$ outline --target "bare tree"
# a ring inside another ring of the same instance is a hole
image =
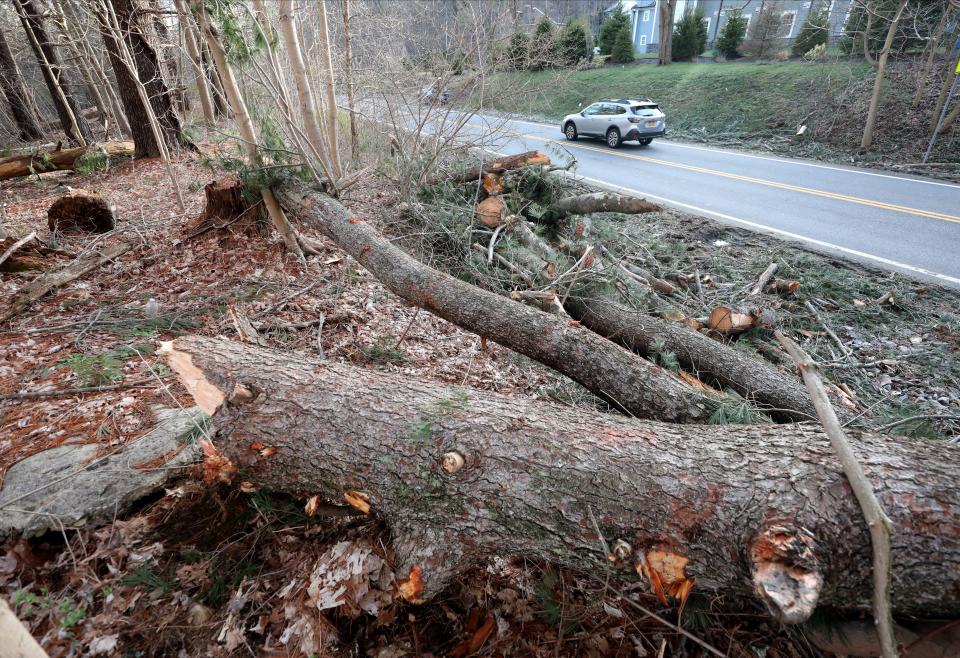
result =
[[[28,142],[42,137],[42,132],[37,118],[29,104],[28,95],[19,70],[7,43],[2,29],[0,29],[0,84],[7,99],[21,139]]]
[[[186,7],[185,0],[176,0],[176,4],[180,27],[187,52],[193,71],[204,120],[209,125],[214,124],[214,109],[207,77],[204,72],[203,63],[197,43],[193,19]]]
[[[91,130],[81,114],[79,105],[70,90],[74,89],[66,70],[62,65],[53,43],[49,38],[43,23],[43,16],[33,0],[12,0],[26,33],[28,41],[34,53],[55,106],[64,132],[70,141],[83,146],[93,138]]]
[[[351,153],[351,158],[355,163],[358,159],[357,125],[354,101],[354,77],[353,70],[354,66],[351,48],[350,17],[350,0],[342,0],[343,33],[344,43],[344,68],[346,84],[349,118]]]
[[[876,75],[870,102],[867,119],[861,143],[861,150],[868,150],[872,145],[879,104],[881,97],[882,85],[888,59],[900,20],[908,0],[900,0],[895,14],[891,19],[883,48],[878,59]]]
[[[321,59],[324,69],[324,89],[326,98],[327,126],[331,164],[334,176],[338,178],[342,175],[338,144],[337,111],[335,88],[335,81],[330,40],[328,26],[325,0],[320,0],[318,4],[319,12],[319,41],[321,48]]]

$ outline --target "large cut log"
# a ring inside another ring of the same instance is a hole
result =
[[[134,153],[134,142],[106,142],[90,147],[82,147],[66,149],[59,149],[10,157],[0,160],[0,181],[23,176],[53,171],[71,170],[75,168],[75,163],[82,155],[101,153],[111,157],[132,157]]]
[[[608,212],[628,214],[638,214],[654,212],[660,209],[657,205],[650,203],[645,199],[608,192],[596,192],[562,198],[548,208],[549,212],[555,216],[560,216],[572,214],[589,214],[601,212]]]
[[[286,189],[278,193],[285,206],[321,230],[383,283],[393,293],[450,322],[538,361],[569,377],[622,410],[635,416],[678,422],[694,422],[705,418],[705,410],[696,393],[671,373],[580,326],[464,282],[424,265],[386,239],[361,218],[351,217],[346,209],[333,199],[307,190]]]
[[[869,610],[871,603],[871,545],[867,526],[827,437],[817,425],[685,426],[641,420],[454,387],[220,339],[185,336],[163,346],[166,359],[218,430],[219,472],[256,486],[351,503],[389,523],[407,598],[415,601],[436,594],[457,574],[493,556],[518,555],[556,561],[603,578],[612,561],[619,579],[647,578],[652,588],[682,594],[692,587],[728,604],[760,597],[774,616],[791,623],[805,620],[818,605]],[[853,433],[851,443],[894,526],[891,601],[897,614],[929,617],[960,615],[960,447],[942,442]]]
[[[530,151],[504,157],[483,163],[481,166],[457,174],[444,176],[437,176],[427,180],[425,185],[434,185],[446,181],[457,183],[463,183],[475,181],[487,174],[497,174],[529,166],[550,164],[550,157],[537,151]]]

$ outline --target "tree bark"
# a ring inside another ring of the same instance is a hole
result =
[[[189,59],[193,70],[204,120],[209,126],[214,124],[213,105],[207,78],[204,72],[203,63],[197,43],[192,17],[185,4],[185,0],[176,0],[178,19]]]
[[[656,590],[715,592],[728,604],[760,597],[774,616],[788,622],[803,622],[817,605],[868,611],[871,607],[870,533],[826,435],[814,425],[681,426],[645,421],[432,383],[219,339],[188,336],[163,347],[168,362],[218,428],[217,448],[238,472],[235,479],[266,488],[350,503],[386,520],[390,527],[408,601],[434,596],[459,573],[494,556],[517,555],[560,562],[603,579],[610,567],[620,580],[636,580],[640,571]],[[932,616],[960,614],[960,448],[941,442],[863,434],[850,437],[855,452],[894,523],[891,601],[896,614]]]
[[[332,49],[329,34],[325,0],[319,0],[318,5],[319,12],[318,37],[321,50],[321,57],[323,68],[323,82],[325,97],[329,152],[334,178],[337,179],[343,175],[340,158],[338,134],[338,111],[336,103],[335,84],[335,78],[332,60]]]
[[[42,132],[36,117],[30,107],[26,88],[21,75],[6,41],[4,32],[0,28],[0,84],[7,99],[19,132],[20,139],[27,142],[42,138]]]
[[[321,230],[383,283],[393,293],[465,329],[538,361],[569,377],[631,415],[680,422],[696,422],[705,419],[705,409],[695,398],[695,393],[671,373],[577,325],[461,281],[424,265],[380,235],[367,222],[350,216],[347,210],[333,199],[308,192],[282,190],[277,192],[286,207]]]
[[[350,16],[350,0],[342,0],[342,15],[344,35],[344,67],[349,116],[350,141],[351,149],[351,159],[355,164],[359,158],[357,125],[354,98],[353,61],[351,45]]]
[[[101,15],[103,39],[113,67],[121,97],[137,150],[136,157],[165,157],[164,151],[153,126],[154,120],[159,131],[159,139],[163,140],[167,148],[196,148],[185,137],[169,90],[163,77],[156,51],[147,39],[134,15],[131,0],[109,0],[116,19],[116,25],[108,15]],[[125,57],[123,45],[133,62]],[[141,90],[148,97],[145,102]],[[126,44],[119,43],[122,38]]]
[[[563,198],[550,206],[549,211],[560,215],[575,214],[588,214],[600,212],[610,212],[628,214],[639,214],[658,211],[659,207],[641,198],[620,195],[610,192],[596,192]]]
[[[658,3],[659,19],[659,34],[658,65],[668,65],[672,63],[672,45],[673,21],[676,5],[676,0],[663,0]]]
[[[874,131],[877,119],[879,102],[881,97],[882,85],[888,58],[890,54],[898,25],[908,0],[900,0],[897,11],[890,24],[882,51],[878,60],[875,81],[870,101],[867,119],[861,143],[861,149],[866,150],[872,147]],[[865,38],[870,38],[868,33]]]
[[[50,40],[44,27],[42,14],[37,8],[34,0],[14,0],[14,4],[51,96],[65,134],[69,140],[81,146],[92,140],[93,136],[88,124],[81,115],[79,105],[71,92],[75,89],[66,70],[61,64],[54,45]]]
[[[52,171],[73,170],[77,158],[92,152],[100,152],[113,157],[128,157],[134,155],[134,144],[130,142],[107,142],[98,145],[93,149],[86,147],[48,151],[43,153],[33,153],[0,159],[0,181],[27,175]]]

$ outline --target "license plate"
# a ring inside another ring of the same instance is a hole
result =
[[[647,127],[654,127],[656,126],[658,122],[654,120],[650,120],[652,121],[647,121],[646,124]]]

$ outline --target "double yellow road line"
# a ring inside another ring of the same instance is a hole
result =
[[[872,207],[880,209],[960,224],[960,216],[871,200],[853,196],[747,176],[644,156],[591,146],[579,143],[564,142],[565,147],[594,151],[608,155],[632,159],[684,170],[786,190]],[[523,134],[522,137],[547,143],[560,143],[560,141],[532,134]]]

